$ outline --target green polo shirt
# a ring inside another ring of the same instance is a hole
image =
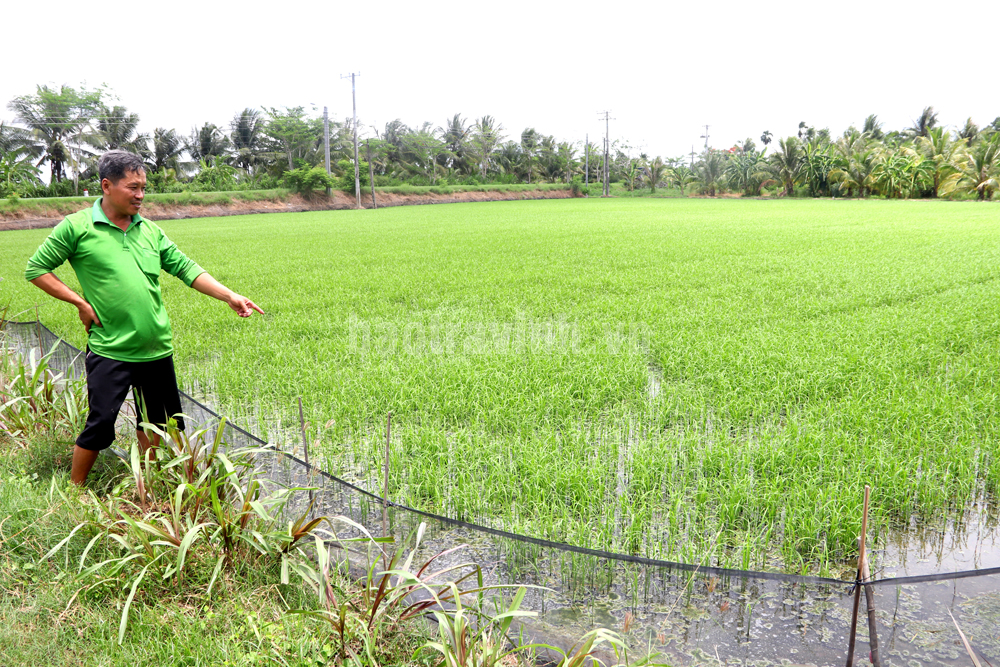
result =
[[[157,225],[137,214],[125,232],[111,222],[103,212],[99,198],[91,208],[70,215],[60,222],[28,262],[25,276],[29,281],[51,272],[68,260],[73,268],[82,287],[84,298],[92,305],[102,325],[91,327],[88,342],[89,349],[99,355],[120,361],[139,362],[160,359],[172,354],[172,330],[162,299],[159,281],[161,268],[189,286],[204,270],[184,255]]]

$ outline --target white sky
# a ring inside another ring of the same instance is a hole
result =
[[[217,3],[212,0],[84,5],[57,0],[44,6],[21,1],[0,11],[8,60],[0,76],[0,120],[14,117],[5,104],[14,96],[33,93],[37,83],[109,85],[128,109],[140,114],[143,132],[163,125],[185,135],[207,120],[224,127],[243,107],[327,105],[335,120],[351,115],[350,83],[339,76],[358,70],[358,120],[379,127],[397,117],[413,127],[428,119],[438,126],[457,111],[470,120],[486,113],[495,116],[514,140],[527,125],[565,141],[599,140],[604,130],[598,111],[612,111],[611,136],[652,155],[678,156],[703,146],[704,125],[709,123],[710,144],[720,149],[769,129],[776,138],[796,133],[799,120],[837,134],[875,112],[887,130],[906,128],[927,104],[934,106],[943,125],[958,126],[969,116],[982,126],[1000,115],[997,79],[997,12],[995,3],[979,0],[954,5],[850,0],[829,4],[788,1],[688,3],[455,2],[353,2]]]

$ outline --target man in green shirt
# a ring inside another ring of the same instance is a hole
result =
[[[114,423],[130,388],[150,423],[162,423],[181,410],[172,361],[172,331],[162,300],[159,283],[161,268],[200,292],[226,302],[242,318],[262,310],[250,300],[226,288],[176,248],[157,225],[139,215],[147,180],[143,163],[137,155],[117,150],[102,155],[98,167],[103,195],[92,207],[66,217],[29,259],[25,277],[48,294],[76,306],[88,335],[87,370],[89,412],[87,422],[75,444],[71,472],[72,482],[83,484],[100,451],[110,446],[115,439]],[[68,259],[84,291],[82,298],[51,273]],[[141,429],[137,433],[141,450],[153,455],[159,436],[148,437]]]

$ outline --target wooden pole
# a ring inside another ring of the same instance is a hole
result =
[[[300,423],[304,452],[305,462],[309,471],[309,481],[311,484],[312,475],[312,471],[309,460],[309,451],[302,402],[302,398],[298,397],[298,404],[300,416]],[[312,505],[313,499],[313,491],[309,490],[310,506]]]
[[[881,667],[877,629],[876,611],[872,586],[864,586],[868,614],[869,640],[873,667]],[[862,556],[860,564],[859,577],[862,584],[868,581],[869,571],[863,533],[862,538]],[[865,504],[863,524],[863,532],[867,527],[867,520],[870,490],[870,486],[866,485],[865,490]]]
[[[866,484],[864,495],[862,526],[861,534],[859,540],[859,554],[856,581],[855,597],[853,605],[852,620],[846,667],[853,667],[854,652],[856,637],[857,622],[862,584],[862,573],[865,562],[866,536],[870,490],[870,486]]]

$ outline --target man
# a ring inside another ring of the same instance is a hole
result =
[[[226,302],[241,318],[263,310],[250,300],[227,289],[176,248],[157,225],[138,214],[147,187],[144,164],[138,156],[118,149],[105,153],[97,164],[103,196],[90,208],[65,217],[27,263],[26,278],[49,295],[76,306],[88,336],[86,361],[89,413],[85,426],[75,443],[70,480],[82,486],[100,451],[114,442],[116,418],[130,388],[147,421],[160,424],[181,411],[172,358],[172,331],[161,297],[159,278],[161,268],[200,292]],[[83,296],[78,295],[51,272],[68,260],[82,285]],[[141,450],[154,457],[159,436],[148,438],[141,428],[137,433]],[[178,419],[178,428],[184,428],[182,419]]]

